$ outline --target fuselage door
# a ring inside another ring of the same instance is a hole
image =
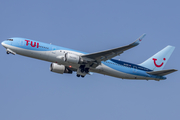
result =
[[[24,40],[20,40],[20,46],[24,46]]]
[[[133,71],[135,74],[137,70],[137,66],[133,66]]]

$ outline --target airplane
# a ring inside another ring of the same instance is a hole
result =
[[[121,54],[125,51],[139,45],[142,40],[146,35],[146,34],[141,35],[136,41],[130,44],[125,46],[107,50],[93,53],[88,53],[70,49],[68,48],[58,46],[37,41],[29,39],[16,37],[9,38],[2,42],[2,46],[6,48],[6,53],[15,55],[17,54],[46,61],[51,62],[50,71],[61,74],[65,73],[70,74],[76,72],[77,77],[84,77],[87,75],[92,75],[93,72],[114,77],[123,79],[146,80],[154,80],[158,81],[167,79],[165,76],[178,70],[173,69],[163,70],[163,69],[168,60],[175,48],[175,47],[169,45],[148,59],[140,64],[133,64],[128,62],[117,60],[112,58]]]

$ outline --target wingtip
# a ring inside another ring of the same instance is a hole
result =
[[[145,33],[139,37],[139,40],[142,41],[142,40],[146,35],[146,33]]]
[[[173,69],[175,71],[179,71],[177,69]]]
[[[133,43],[134,45],[138,45],[146,35],[145,33],[142,35]]]

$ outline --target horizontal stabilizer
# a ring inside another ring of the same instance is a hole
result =
[[[178,70],[175,69],[171,69],[167,70],[163,70],[157,71],[147,72],[147,73],[152,75],[163,76],[174,72]]]

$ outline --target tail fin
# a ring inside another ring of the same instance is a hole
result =
[[[167,62],[173,51],[174,51],[175,47],[169,45],[163,49],[148,59],[142,63],[140,65],[144,67],[148,68],[154,71],[158,71],[163,69],[163,68]]]

